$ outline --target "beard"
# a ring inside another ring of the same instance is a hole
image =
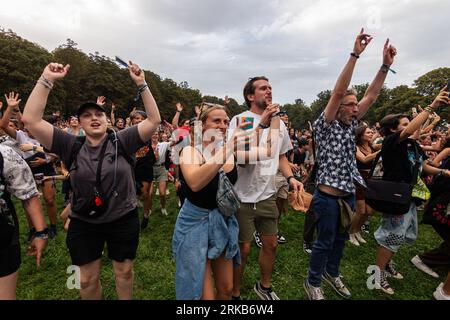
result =
[[[256,105],[258,108],[263,109],[263,110],[267,108],[268,105],[264,99],[261,100],[257,101],[256,100]]]

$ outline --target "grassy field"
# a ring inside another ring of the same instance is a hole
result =
[[[412,256],[439,245],[439,239],[430,226],[420,225],[418,241],[414,246],[404,246],[395,259],[398,269],[404,276],[404,280],[389,280],[396,294],[390,297],[377,290],[371,291],[366,286],[367,277],[366,270],[368,266],[374,264],[377,245],[373,238],[373,233],[378,226],[379,216],[372,218],[371,230],[372,235],[364,235],[368,243],[358,248],[347,242],[341,267],[343,280],[352,292],[354,299],[373,300],[397,299],[402,300],[430,300],[435,289],[445,278],[445,270],[438,270],[442,278],[436,280],[417,270],[410,262]],[[171,244],[173,229],[178,212],[173,189],[170,189],[168,204],[169,217],[162,216],[159,211],[159,204],[155,201],[149,227],[142,233],[135,263],[135,279],[134,298],[141,300],[171,300],[175,298],[174,281],[175,266],[171,253]],[[79,299],[78,290],[70,290],[65,286],[69,275],[65,272],[71,263],[65,242],[65,233],[62,229],[62,223],[58,223],[58,236],[49,242],[40,270],[36,269],[35,260],[25,256],[26,224],[21,205],[16,203],[21,222],[21,236],[23,260],[19,275],[17,299],[37,299],[66,300]],[[287,239],[286,244],[279,246],[273,279],[273,287],[282,300],[300,300],[307,299],[302,284],[307,275],[309,256],[301,250],[304,216],[291,210],[282,218],[280,229]],[[241,292],[243,299],[259,299],[253,290],[254,282],[259,279],[258,248],[254,245],[249,259]],[[102,280],[104,299],[116,299],[114,277],[110,261],[103,259]],[[323,286],[327,299],[340,299],[328,287]],[[62,210],[62,196],[58,195],[58,208]]]

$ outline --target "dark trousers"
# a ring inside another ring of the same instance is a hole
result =
[[[308,279],[309,284],[315,287],[320,287],[322,276],[325,271],[332,277],[338,277],[340,264],[344,249],[345,243],[349,236],[347,232],[340,233],[340,207],[338,203],[339,197],[326,194],[317,189],[313,198],[314,213],[316,218],[317,234],[317,238],[314,244],[310,260]],[[353,210],[355,203],[355,194],[351,194],[340,198],[349,204]]]
[[[304,229],[303,240],[305,244],[310,244],[311,246],[314,240],[314,234],[316,226],[316,221],[312,205],[308,211],[307,211],[304,224]]]
[[[426,252],[419,255],[420,259],[429,267],[436,267],[445,266],[450,267],[450,229],[446,226],[437,225],[433,225],[433,227],[437,233],[443,240],[443,241],[439,247]]]

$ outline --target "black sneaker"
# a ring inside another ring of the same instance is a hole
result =
[[[388,276],[392,277],[396,279],[400,279],[400,280],[404,278],[403,275],[396,270],[396,266],[392,259],[391,259],[387,265],[386,264],[385,271],[387,272]]]
[[[50,225],[49,229],[48,234],[49,239],[52,239],[56,237],[57,233],[57,229],[56,225]]]
[[[280,300],[279,298],[273,290],[272,292],[272,288],[264,289],[262,287],[260,281],[258,281],[254,286],[254,290],[259,297],[263,300]]]
[[[143,229],[147,228],[149,221],[149,217],[146,217],[144,216],[141,223],[141,230],[145,230]]]
[[[278,244],[285,244],[286,242],[286,238],[282,235],[279,233],[277,235],[277,240]]]
[[[262,248],[262,242],[259,234],[256,230],[253,234],[256,245],[260,248]]]
[[[303,251],[309,255],[313,254],[312,253],[312,248],[313,248],[312,244],[307,243],[303,243]]]
[[[370,232],[370,225],[368,224],[363,224],[361,227],[361,231],[362,231],[367,234],[371,233]]]

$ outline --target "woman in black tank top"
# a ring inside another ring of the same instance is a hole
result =
[[[173,253],[176,263],[176,298],[184,300],[195,299],[210,300],[214,299],[231,300],[233,273],[233,259],[240,263],[238,240],[238,227],[236,218],[233,214],[229,217],[222,216],[217,208],[216,197],[219,179],[219,170],[223,169],[233,185],[237,179],[237,171],[234,159],[235,142],[238,146],[246,143],[240,135],[245,132],[237,129],[237,143],[233,138],[223,144],[229,123],[229,119],[224,106],[208,104],[202,108],[199,116],[202,126],[203,140],[201,145],[184,147],[180,155],[180,177],[186,198],[176,222],[173,238]],[[199,277],[199,273],[204,275]]]
[[[355,131],[357,149],[356,154],[357,166],[362,177],[366,180],[368,177],[374,160],[380,151],[374,152],[371,146],[373,138],[373,130],[366,125],[358,127]],[[357,232],[350,234],[350,242],[357,246],[361,243],[367,243],[360,234],[360,230],[363,224],[367,221],[369,216],[373,215],[373,210],[365,204],[365,188],[356,184],[356,214],[354,218],[354,223],[355,227],[352,229]]]

